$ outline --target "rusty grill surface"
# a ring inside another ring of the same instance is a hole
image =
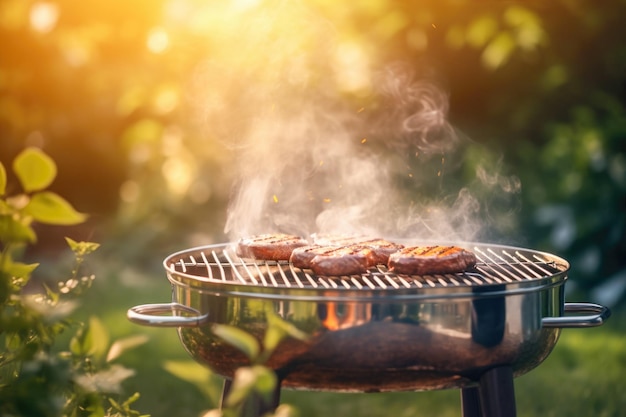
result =
[[[464,247],[474,252],[478,260],[476,266],[470,270],[460,273],[417,276],[398,274],[388,271],[384,264],[373,267],[365,274],[345,276],[319,276],[306,269],[300,269],[285,261],[267,261],[244,259],[237,256],[231,244],[221,244],[191,249],[171,255],[164,262],[165,269],[170,273],[206,283],[235,284],[256,287],[284,289],[359,290],[384,290],[420,288],[473,287],[489,285],[520,283],[548,278],[568,270],[569,264],[562,259],[549,254],[532,250],[511,247],[478,245]]]

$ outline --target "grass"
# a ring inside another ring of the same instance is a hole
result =
[[[167,302],[171,300],[170,288],[163,272],[156,272],[150,276],[121,268],[109,276],[101,276],[85,301],[81,314],[98,316],[103,320],[114,339],[143,333],[150,338],[147,343],[124,354],[119,360],[126,366],[135,369],[138,373],[125,384],[129,394],[138,391],[142,397],[136,404],[136,408],[155,417],[196,417],[215,405],[215,399],[221,388],[219,378],[209,378],[205,369],[191,361],[178,339],[176,331],[170,328],[150,328],[136,325],[127,321],[125,315],[127,307],[145,303]],[[616,310],[605,326],[588,329],[564,329],[560,339],[551,355],[535,370],[516,379],[515,385],[518,416],[618,417],[626,414],[626,309]],[[303,417],[331,415],[368,417],[381,416],[461,416],[459,392],[454,390],[417,393],[353,394],[284,391],[280,394],[282,402],[294,405]],[[163,368],[168,361],[172,364],[184,365],[184,372],[196,374],[198,382],[194,384],[179,379]],[[108,269],[117,269],[109,264]]]

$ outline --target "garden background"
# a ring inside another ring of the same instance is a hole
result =
[[[211,2],[196,0],[138,0],[133,2],[4,0],[0,5],[0,161],[8,167],[15,156],[28,146],[40,147],[58,163],[58,176],[51,188],[90,217],[83,225],[68,227],[37,226],[38,241],[26,255],[42,263],[36,274],[40,281],[54,280],[67,255],[63,237],[99,242],[102,246],[91,258],[91,268],[98,278],[79,311],[85,317],[98,316],[113,337],[146,334],[149,340],[120,359],[138,373],[125,383],[129,392],[142,392],[136,408],[156,416],[195,416],[214,405],[220,382],[189,360],[173,330],[147,329],[126,322],[126,308],[138,304],[170,300],[170,290],[160,263],[165,256],[187,247],[226,241],[229,203],[243,166],[238,159],[251,138],[272,143],[272,131],[283,139],[282,125],[293,130],[298,142],[307,143],[311,130],[292,127],[294,113],[344,127],[345,113],[356,120],[352,140],[383,154],[400,154],[408,175],[395,179],[419,211],[426,200],[445,204],[459,187],[468,187],[481,206],[476,211],[485,222],[470,230],[475,238],[553,252],[572,262],[567,301],[593,301],[610,305],[616,314],[603,329],[565,330],[553,354],[538,370],[519,379],[517,390],[520,415],[625,416],[626,343],[623,304],[626,293],[626,28],[623,24],[626,2],[620,0],[598,3],[587,1],[413,1],[374,0],[357,2],[242,0]],[[283,400],[295,404],[304,415],[400,415],[459,415],[458,393],[350,395],[285,392]],[[411,128],[411,114],[431,105],[435,128]],[[396,100],[412,96],[403,90],[425,86],[428,102],[411,102],[406,106]],[[455,149],[439,145],[442,137],[454,137]],[[284,201],[270,190],[265,205]],[[255,132],[260,120],[274,123]],[[322,196],[319,204],[333,204]]]

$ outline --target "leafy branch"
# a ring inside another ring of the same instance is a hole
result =
[[[211,331],[219,338],[244,353],[250,362],[250,366],[239,367],[235,372],[228,394],[224,400],[221,409],[208,410],[202,417],[240,417],[255,414],[258,403],[271,404],[274,395],[279,383],[277,376],[272,369],[264,365],[283,339],[290,337],[299,340],[306,341],[310,336],[279,317],[270,307],[265,307],[267,326],[262,342],[258,340],[255,336],[235,326],[220,324],[212,324]],[[189,371],[187,364],[168,362],[165,369],[183,379],[196,385],[200,388],[204,388],[214,375],[211,371],[205,371],[203,379],[197,380]],[[274,411],[266,413],[263,417],[294,417],[298,416],[298,410],[287,404],[281,404]]]
[[[14,159],[12,167],[22,191],[13,195],[7,195],[8,179],[6,168],[0,162],[0,343],[5,348],[0,351],[0,416],[87,417],[137,417],[141,414],[130,407],[140,395],[136,394],[121,402],[117,399],[121,393],[121,383],[135,372],[112,362],[126,349],[143,343],[143,339],[135,337],[109,344],[108,332],[96,317],[92,317],[87,324],[72,319],[80,295],[92,285],[95,276],[82,274],[84,259],[100,247],[97,243],[76,241],[65,238],[75,259],[69,278],[58,283],[57,287],[29,285],[32,274],[40,264],[26,264],[19,260],[24,248],[38,239],[33,224],[38,223],[63,226],[78,224],[86,220],[86,215],[77,211],[64,198],[46,189],[55,179],[57,172],[56,163],[38,148],[27,148]],[[71,330],[76,331],[67,346],[59,346],[58,335]]]

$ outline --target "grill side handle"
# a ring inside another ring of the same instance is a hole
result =
[[[176,303],[162,303],[158,304],[147,304],[131,307],[127,312],[127,317],[130,321],[144,326],[161,327],[196,327],[200,325],[208,319],[208,314],[202,314],[197,310],[187,306]]]
[[[609,308],[601,305],[589,303],[564,303],[564,313],[574,315],[557,317],[546,317],[542,318],[542,323],[543,327],[552,328],[573,328],[594,327],[602,325],[610,317],[611,313]]]

